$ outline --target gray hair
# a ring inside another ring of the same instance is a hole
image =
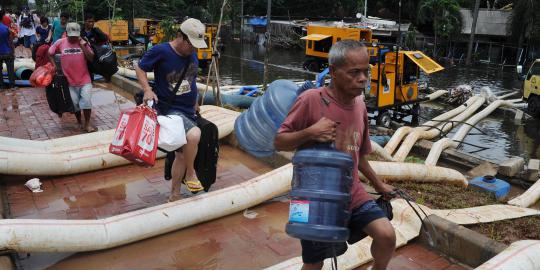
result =
[[[346,56],[349,51],[356,50],[361,48],[365,48],[364,44],[358,41],[354,40],[341,40],[343,41],[336,42],[331,48],[329,52],[329,61],[328,59],[329,64],[338,67],[342,65],[346,62]]]

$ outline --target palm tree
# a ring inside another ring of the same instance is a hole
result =
[[[459,11],[460,7],[457,0],[422,0],[420,4],[418,20],[421,22],[433,21],[434,38],[435,37],[433,56],[435,56],[437,49],[437,40],[438,36],[449,39],[453,36],[461,31],[461,16]]]

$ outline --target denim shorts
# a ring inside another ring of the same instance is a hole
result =
[[[367,234],[363,231],[366,226],[375,220],[382,218],[386,218],[386,215],[374,200],[369,200],[357,208],[352,210],[351,217],[349,224],[350,234],[348,242],[351,244],[367,236]],[[347,242],[338,243],[320,242],[305,240],[301,240],[302,252],[302,262],[311,264],[323,261],[327,258],[337,257],[345,253],[347,249]]]
[[[93,84],[89,83],[82,86],[69,86],[70,93],[73,104],[76,112],[80,111],[82,109],[92,109],[91,97],[91,93],[90,92],[92,88],[92,85]]]

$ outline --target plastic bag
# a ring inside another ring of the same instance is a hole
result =
[[[138,106],[132,109],[122,112],[112,141],[109,148],[110,153],[121,156],[129,160],[138,165],[146,167],[154,166],[156,157],[159,133],[159,126],[157,123],[157,116],[155,110],[148,106]]]
[[[38,67],[31,75],[29,80],[32,86],[37,87],[46,87],[51,84],[54,76],[55,70],[51,63],[47,63],[46,65]]]
[[[181,117],[177,115],[172,115],[162,116],[162,115],[157,117],[160,128],[158,143],[158,147],[168,152],[174,151],[186,144],[186,134],[185,134],[183,121]]]

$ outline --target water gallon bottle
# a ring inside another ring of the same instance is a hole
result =
[[[257,157],[264,157],[272,155],[275,151],[274,146],[274,139],[278,129],[286,117],[298,95],[307,89],[312,88],[313,84],[309,81],[300,87],[291,81],[285,80],[276,80],[270,84],[265,93],[254,101],[248,110],[242,113],[235,122],[235,134],[242,149]]]
[[[323,242],[345,242],[349,236],[348,224],[350,216],[349,208],[351,200],[350,191],[352,184],[353,159],[349,155],[335,149],[328,144],[319,144],[313,147],[297,151],[292,161],[294,167],[293,172],[292,189],[290,193],[291,200],[290,205],[289,221],[286,226],[286,232],[291,236],[300,239]]]

